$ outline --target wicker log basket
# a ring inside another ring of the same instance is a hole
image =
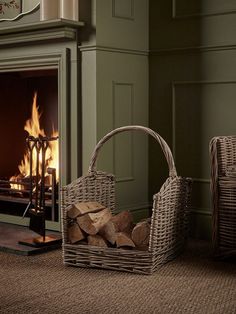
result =
[[[92,267],[117,270],[145,274],[151,274],[161,265],[174,258],[184,249],[188,228],[188,217],[191,189],[192,182],[190,178],[185,178],[178,176],[176,170],[171,150],[163,138],[151,129],[141,126],[126,126],[115,129],[103,137],[98,143],[95,148],[91,158],[88,174],[79,178],[70,184],[61,188],[61,201],[63,228],[63,256],[64,264],[81,267]],[[115,135],[121,132],[137,130],[143,131],[152,136],[160,145],[168,164],[169,170],[169,176],[164,183],[158,193],[153,196],[153,205],[151,221],[151,228],[148,251],[140,251],[136,249],[130,250],[126,250],[118,248],[104,248],[92,246],[84,244],[70,244],[68,237],[68,227],[69,221],[66,210],[68,206],[77,202],[88,201],[96,201],[111,209],[114,214],[115,207],[115,179],[114,175],[96,170],[95,166],[99,151],[105,142]]]
[[[223,258],[228,257],[232,255],[236,255],[236,136],[219,136],[213,138],[210,142],[211,174],[211,189],[213,209],[212,216],[213,225],[212,232],[213,247],[215,256]]]

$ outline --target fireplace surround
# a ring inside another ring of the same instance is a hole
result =
[[[78,30],[84,23],[65,20],[44,21],[40,23],[39,18],[39,10],[29,15],[24,17],[18,21],[10,22],[1,22],[0,27],[0,76],[9,78],[15,73],[22,73],[57,72],[58,98],[57,108],[58,114],[59,152],[59,186],[67,184],[71,180],[81,175],[81,155],[80,151],[81,143],[81,135],[80,92],[80,57],[78,49],[78,39],[77,34]],[[28,218],[24,219],[20,216],[0,213],[0,221],[17,224],[28,225]],[[57,221],[46,221],[46,228],[53,230],[60,230],[60,214]],[[24,107],[19,104],[15,110],[23,111]],[[0,105],[2,108],[5,104],[4,100],[0,96]],[[10,117],[3,116],[4,121]]]

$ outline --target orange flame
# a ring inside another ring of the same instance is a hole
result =
[[[40,119],[41,115],[39,112],[39,107],[37,107],[37,93],[35,93],[33,98],[32,111],[31,118],[27,120],[23,130],[27,131],[28,135],[32,136],[36,138],[40,136],[46,137],[44,130],[40,126]],[[47,149],[45,158],[46,162],[46,168],[50,167],[56,169],[57,182],[59,177],[59,162],[58,139],[53,141],[49,141],[49,145]],[[20,174],[10,178],[10,181],[16,181],[23,177],[30,177],[30,153],[28,150],[24,155],[23,159],[18,167]],[[36,174],[36,150],[34,147],[32,154],[33,154],[32,161],[32,175],[35,176]],[[18,184],[11,184],[11,188],[17,189],[19,190],[23,189],[22,185]],[[53,129],[51,137],[58,137],[58,132]],[[40,167],[41,169],[42,160],[41,162],[42,157],[40,153],[39,160]],[[45,176],[48,174],[46,172]]]

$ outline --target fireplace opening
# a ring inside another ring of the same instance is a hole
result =
[[[35,180],[37,176],[36,172],[36,156],[38,144],[36,144],[32,151],[32,160],[31,177],[29,172],[30,158],[30,151],[32,143],[32,139],[38,143],[46,142],[45,163],[44,191],[46,220],[55,221],[59,221],[58,204],[58,183],[59,179],[58,158],[58,147],[59,143],[58,136],[58,73],[57,69],[39,69],[35,70],[29,70],[0,73],[0,114],[1,118],[0,129],[0,145],[1,149],[0,160],[0,213],[15,216],[23,216],[31,198],[33,195],[33,202],[37,198]],[[40,148],[38,148],[39,160],[42,164],[42,160]],[[40,165],[38,171],[39,180],[41,180]]]

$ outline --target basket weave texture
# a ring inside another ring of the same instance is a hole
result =
[[[220,136],[212,138],[210,142],[211,174],[211,189],[213,209],[212,216],[213,225],[212,232],[212,237],[215,254],[216,256],[225,257],[229,256],[232,254],[236,254],[236,136]]]
[[[103,137],[96,146],[92,155],[90,164],[88,174],[79,178],[61,189],[61,200],[63,231],[63,256],[64,264],[69,265],[83,267],[94,267],[132,272],[146,274],[151,274],[161,265],[174,258],[184,249],[188,231],[188,215],[190,204],[191,185],[192,182],[190,178],[184,178],[177,175],[172,154],[169,147],[162,137],[152,130],[142,126],[125,126],[114,130]],[[158,193],[153,196],[153,204],[151,222],[151,228],[148,251],[128,250],[113,248],[104,248],[80,244],[70,244],[68,240],[68,228],[69,220],[67,216],[66,208],[73,203],[85,201],[96,201],[111,209],[114,214],[115,207],[115,179],[114,175],[96,170],[95,165],[99,151],[105,142],[119,132],[140,130],[145,132],[154,137],[161,147],[168,164],[169,170],[169,176],[164,183]]]

